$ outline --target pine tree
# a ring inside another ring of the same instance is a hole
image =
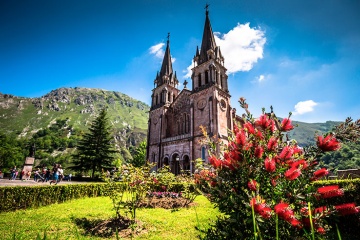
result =
[[[104,168],[109,168],[114,158],[115,151],[111,142],[112,138],[111,133],[111,128],[108,123],[107,114],[106,109],[102,109],[99,114],[99,115],[92,123],[89,129],[89,132],[84,135],[83,139],[80,140],[77,148],[77,152],[73,161],[74,165],[70,168],[81,172],[91,170],[93,179],[96,171],[100,171]]]

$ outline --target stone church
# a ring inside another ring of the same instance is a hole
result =
[[[147,159],[156,164],[156,169],[165,165],[169,165],[173,173],[177,174],[182,170],[194,172],[194,165],[193,160],[201,158],[204,161],[208,161],[207,145],[202,145],[199,141],[203,136],[200,126],[204,126],[210,136],[215,136],[227,142],[228,131],[233,125],[234,112],[230,105],[230,95],[228,87],[228,78],[224,64],[224,58],[219,47],[216,44],[210,22],[208,9],[206,7],[206,13],[201,48],[197,47],[193,61],[192,76],[191,74],[192,84],[191,89],[187,89],[187,81],[185,80],[183,90],[178,89],[179,81],[173,68],[171,59],[169,38],[168,36],[167,44],[160,72],[158,72],[154,81],[154,88],[152,91],[152,101],[149,114],[148,129],[148,136]]]

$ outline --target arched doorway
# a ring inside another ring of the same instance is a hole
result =
[[[183,158],[183,169],[186,174],[190,174],[190,169],[191,171],[190,166],[190,159],[188,155],[185,155]]]
[[[165,157],[163,161],[163,166],[168,166],[169,164],[169,158],[167,157]]]
[[[172,167],[171,169],[174,174],[177,175],[179,174],[181,170],[180,165],[180,158],[179,154],[175,153],[174,155],[173,153],[172,160]]]

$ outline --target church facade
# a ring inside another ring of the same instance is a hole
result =
[[[204,161],[208,161],[208,157],[207,146],[203,144],[199,141],[203,136],[200,126],[205,127],[209,136],[215,136],[223,141],[227,141],[228,131],[233,125],[234,112],[230,105],[230,95],[228,87],[228,78],[224,64],[224,58],[219,48],[216,44],[210,22],[208,9],[206,9],[206,15],[201,46],[200,51],[198,46],[193,60],[192,77],[191,75],[192,83],[191,89],[188,89],[186,79],[182,90],[178,89],[179,82],[176,73],[173,69],[170,51],[170,42],[168,37],[166,49],[160,71],[156,75],[152,92],[152,101],[149,113],[147,145],[147,160],[156,164],[156,169],[168,165],[173,173],[178,174],[182,170],[193,172],[194,168],[193,160],[201,158]]]

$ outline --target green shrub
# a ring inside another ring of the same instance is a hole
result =
[[[95,183],[91,184],[79,184],[48,186],[43,186],[29,187],[25,186],[9,187],[0,187],[0,198],[2,202],[0,206],[0,212],[11,211],[19,209],[24,209],[32,207],[36,207],[48,205],[55,203],[59,203],[75,199],[86,197],[91,197],[106,196],[109,190],[107,185],[102,183]],[[119,188],[121,183],[118,183]]]

